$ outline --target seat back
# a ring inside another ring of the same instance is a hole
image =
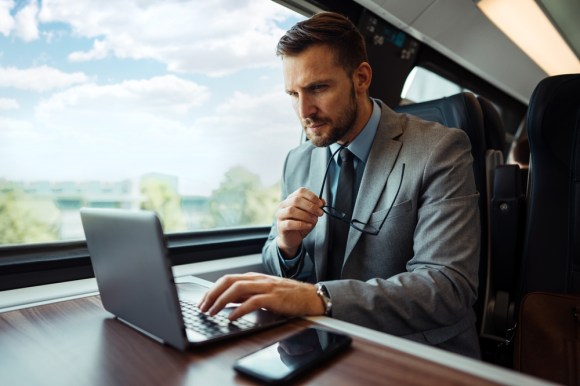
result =
[[[516,281],[521,253],[523,221],[525,208],[522,184],[522,171],[518,165],[504,165],[504,158],[507,157],[509,147],[506,138],[506,131],[497,108],[486,98],[479,96],[477,98],[481,106],[484,120],[484,132],[487,150],[486,155],[488,198],[488,220],[489,244],[487,274],[484,299],[484,309],[480,329],[482,345],[482,357],[487,361],[509,366],[510,355],[506,348],[513,337],[514,325],[514,302],[517,285]]]
[[[540,291],[564,293],[580,293],[580,74],[572,74],[549,77],[541,81],[533,92],[529,105],[527,124],[531,157],[528,188],[526,226],[520,274],[520,283],[516,301],[518,305],[524,295],[533,291]]]
[[[499,150],[502,154],[504,158],[507,156],[508,144],[506,140],[506,131],[499,112],[492,102],[482,96],[478,96],[477,99],[480,104],[482,110],[485,142],[486,144],[486,149],[490,149]]]

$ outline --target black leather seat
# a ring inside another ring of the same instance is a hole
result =
[[[492,149],[499,150],[502,154],[504,158],[507,156],[508,144],[506,141],[506,131],[499,112],[492,102],[482,96],[478,96],[477,99],[479,101],[482,111],[483,116],[484,134],[487,149]]]
[[[580,293],[580,74],[550,76],[539,83],[533,93],[530,101],[527,119],[527,124],[531,158],[529,174],[529,189],[527,197],[527,215],[522,259],[520,273],[520,283],[516,301],[519,303],[525,294],[534,291],[540,291],[564,293]]]
[[[477,98],[481,106],[484,120],[484,134],[487,148],[486,159],[487,168],[489,240],[488,271],[485,298],[485,306],[480,333],[486,340],[482,342],[482,354],[485,360],[509,366],[510,355],[505,349],[513,336],[514,326],[513,318],[517,271],[521,253],[523,218],[525,205],[522,184],[523,173],[518,165],[504,165],[504,159],[508,157],[509,145],[506,140],[506,131],[497,108],[486,98],[479,96]]]

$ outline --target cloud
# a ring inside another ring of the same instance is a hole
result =
[[[274,54],[274,49],[279,38],[285,32],[275,24],[294,15],[291,11],[271,1],[261,0],[168,1],[121,0],[113,2],[97,2],[90,0],[79,0],[72,2],[64,0],[44,0],[39,17],[42,23],[61,22],[69,24],[76,36],[93,39],[93,46],[89,50],[72,52],[69,56],[70,61],[82,61],[100,59],[110,56],[137,59],[153,59],[165,64],[168,70],[176,72],[191,72],[220,76],[235,72],[242,68],[249,68],[280,65]]]
[[[37,20],[38,8],[36,1],[30,1],[27,5],[22,8],[16,15],[14,19],[15,21],[14,32],[16,36],[27,42],[35,40],[39,37],[39,33]]]
[[[57,115],[64,111],[71,112],[93,113],[100,115],[104,112],[109,115],[114,112],[122,114],[145,114],[160,113],[172,115],[185,114],[193,108],[199,106],[209,98],[210,94],[208,88],[172,75],[165,75],[142,80],[128,80],[117,84],[101,85],[90,83],[72,87],[66,90],[52,95],[47,99],[40,102],[37,108],[37,114],[47,117]]]
[[[14,0],[0,0],[0,34],[8,37],[14,27],[15,22],[10,12],[10,11],[14,6]]]
[[[13,17],[11,11],[15,9],[16,3],[12,0],[0,0],[0,34],[9,37],[12,33],[17,37],[27,42],[28,42],[38,39],[39,35],[38,21],[37,18],[39,11],[37,1],[27,1],[24,6],[19,9]]]
[[[109,45],[106,41],[100,40],[95,40],[93,44],[93,48],[88,52],[84,51],[77,51],[72,53],[67,57],[73,62],[82,62],[102,59],[106,58],[109,52]]]
[[[183,164],[180,160],[175,161],[173,155],[178,147],[183,155],[194,151],[192,144],[200,142],[201,133],[197,132],[187,123],[191,109],[201,109],[204,102],[211,96],[208,89],[193,82],[170,75],[140,80],[133,80],[107,85],[89,83],[74,86],[66,90],[55,93],[40,101],[26,127],[15,120],[10,121],[0,118],[0,124],[5,125],[0,132],[0,169],[7,178],[45,179],[47,175],[61,180],[72,179],[98,179],[105,180],[130,178],[151,171],[172,169],[166,160],[171,159],[173,164]]]
[[[290,100],[280,84],[270,91],[255,95],[237,92],[221,104],[212,112],[196,120],[193,127],[196,131],[203,133],[203,147],[198,154],[210,164],[217,175],[222,175],[233,165],[241,165],[252,171],[258,171],[263,183],[269,185],[280,179],[283,163],[288,150],[300,143],[301,130],[298,119],[292,109]],[[192,155],[191,163],[195,162]]]
[[[218,187],[226,171],[238,165],[258,173],[264,184],[269,185],[279,180],[286,152],[300,141],[300,128],[281,83],[264,92],[248,93],[236,92],[215,108],[211,108],[203,102],[210,97],[209,92],[197,84],[172,76],[166,76],[136,81],[128,81],[112,85],[83,84],[55,94],[38,105],[32,120],[26,125],[13,120],[10,131],[0,130],[0,163],[7,178],[43,179],[47,176],[57,176],[61,180],[71,179],[78,180],[89,179],[114,180],[134,177],[150,172],[159,172],[179,176],[182,194],[209,194]],[[10,123],[0,118],[0,125]]]
[[[101,67],[101,63],[74,64],[85,72],[65,72],[49,66],[40,66],[23,69],[0,66],[0,87],[43,92],[22,103],[17,115],[28,117],[26,122],[0,116],[0,174],[7,178],[45,179],[110,180],[129,178],[148,172],[159,172],[179,176],[183,193],[208,194],[219,185],[225,171],[239,164],[258,174],[266,185],[278,181],[287,150],[299,143],[301,130],[283,88],[280,71],[268,78],[250,71],[222,79],[194,78],[181,72],[194,72],[219,76],[254,67],[281,66],[274,53],[276,42],[283,32],[277,24],[295,15],[269,0],[156,1],[144,0],[88,1],[43,0],[38,18],[42,38],[52,34],[70,34],[69,38],[59,35],[47,44],[72,43],[67,59],[78,62],[88,62],[113,57],[130,59],[124,63],[135,63],[135,73],[131,66],[109,69],[117,75],[134,79],[104,84],[106,76],[88,77]],[[132,59],[148,59],[143,63],[163,63],[173,74],[152,76],[161,67],[157,64],[140,73],[140,63]],[[43,28],[43,23],[59,23],[55,29]],[[7,99],[0,103],[7,107],[15,105]],[[7,0],[0,0],[0,19],[2,15],[1,6]],[[59,55],[65,51],[58,45]],[[35,109],[23,111],[33,104]],[[218,98],[226,98],[219,105]]]
[[[20,107],[17,101],[13,99],[9,98],[0,98],[0,110],[10,110],[17,109]]]
[[[83,83],[88,81],[88,77],[82,72],[67,73],[54,68],[44,65],[36,67],[32,67],[27,69],[20,69],[13,67],[0,67],[0,87],[13,88],[24,90],[42,92],[68,87],[72,85]]]

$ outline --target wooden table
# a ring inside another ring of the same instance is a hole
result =
[[[163,345],[124,325],[103,309],[98,295],[81,298],[1,313],[0,318],[0,385],[97,385],[102,386],[125,385],[202,385],[219,386],[256,384],[251,380],[236,374],[231,367],[236,359],[316,322],[299,318],[282,326],[184,353]],[[328,385],[492,385],[503,383],[448,367],[386,346],[359,336],[353,336],[353,348],[300,379],[299,384]]]

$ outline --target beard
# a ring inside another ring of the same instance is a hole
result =
[[[307,118],[303,120],[303,127],[307,137],[311,142],[314,145],[318,147],[326,147],[344,138],[349,131],[353,128],[358,114],[358,107],[354,90],[354,85],[352,85],[348,104],[337,118],[336,120],[315,115]],[[315,135],[308,131],[308,127],[312,125],[318,125],[320,124],[329,124],[331,128],[328,134],[324,135]]]

